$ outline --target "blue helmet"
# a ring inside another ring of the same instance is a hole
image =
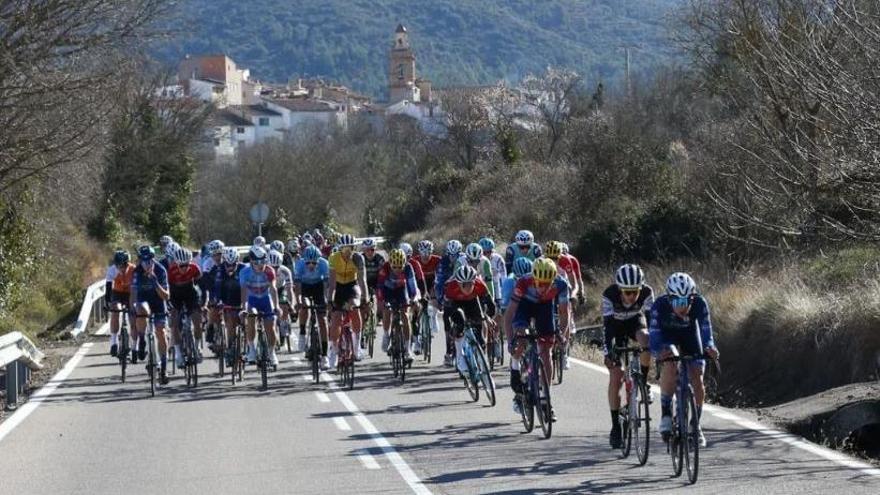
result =
[[[317,247],[313,245],[309,245],[303,252],[303,259],[308,262],[317,262],[321,256],[321,254]]]
[[[138,255],[140,260],[145,261],[151,260],[155,258],[156,254],[154,248],[149,245],[143,245],[138,248]]]
[[[120,265],[127,264],[130,260],[130,256],[128,252],[124,250],[120,249],[115,251],[113,259],[113,263],[116,265]]]
[[[478,242],[483,249],[484,252],[493,251],[495,247],[495,243],[491,238],[487,237],[481,237]]]
[[[513,263],[513,270],[514,274],[517,278],[525,276],[532,273],[533,267],[533,262],[529,258],[525,257],[520,257],[515,259]]]

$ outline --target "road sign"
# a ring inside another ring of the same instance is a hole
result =
[[[254,204],[250,211],[250,218],[253,223],[257,224],[261,224],[266,222],[269,216],[269,208],[267,204],[263,202]]]

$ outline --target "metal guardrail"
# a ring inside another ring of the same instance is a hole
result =
[[[76,338],[89,328],[91,325],[105,321],[107,316],[104,311],[105,285],[105,280],[99,280],[88,287],[76,322],[70,333],[72,337]]]
[[[25,392],[30,381],[32,371],[42,369],[42,362],[44,355],[29,338],[20,332],[12,332],[0,337],[0,367],[5,367],[6,403],[6,410],[13,410],[17,407],[20,394]]]

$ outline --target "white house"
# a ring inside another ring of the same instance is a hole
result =
[[[271,109],[264,103],[247,105],[233,106],[229,107],[229,110],[246,119],[254,126],[254,135],[255,143],[262,143],[268,139],[277,138],[282,138],[287,130],[284,116],[281,112]]]
[[[236,113],[226,109],[219,109],[213,113],[206,123],[208,134],[211,140],[215,159],[219,161],[232,159],[238,153],[241,148],[253,145],[256,141],[256,126],[249,120]]]
[[[314,99],[296,98],[286,99],[272,98],[263,100],[267,108],[283,115],[285,128],[291,131],[304,124],[316,124],[335,125],[347,127],[347,104]]]

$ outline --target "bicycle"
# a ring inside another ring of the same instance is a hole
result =
[[[678,373],[676,390],[675,394],[672,431],[662,437],[672,458],[674,478],[680,476],[685,466],[690,484],[696,483],[698,477],[699,459],[699,420],[693,388],[689,382],[688,364],[694,361],[707,358],[704,354],[684,355],[675,355],[677,351],[673,348],[673,356],[658,360],[658,373],[660,368],[659,364],[666,362],[678,362]]]
[[[119,347],[117,353],[117,357],[119,361],[121,373],[121,382],[125,384],[127,375],[128,355],[131,350],[130,345],[130,339],[128,327],[128,315],[130,312],[128,308],[123,307],[120,309],[109,308],[107,311],[111,313],[119,313],[120,322],[119,329]]]
[[[504,350],[503,332],[497,327],[488,332],[486,351],[489,364],[490,370],[494,371],[497,362],[498,366],[503,366],[504,358]]]
[[[627,458],[631,451],[632,441],[635,436],[637,457],[640,466],[645,465],[648,459],[650,440],[650,397],[646,378],[642,375],[640,362],[637,357],[630,358],[631,354],[638,354],[648,350],[640,347],[616,347],[615,352],[622,357],[626,370],[624,381],[626,393],[626,400],[620,408],[619,422],[623,439],[621,447],[622,458]]]
[[[317,313],[317,307],[312,304],[306,304],[302,306],[309,312],[309,346],[306,352],[310,359],[313,380],[316,384],[320,383],[320,379],[322,351],[321,338],[318,330]]]
[[[261,379],[261,385],[264,390],[268,388],[268,368],[272,365],[273,371],[277,371],[277,366],[271,364],[269,357],[269,347],[267,335],[264,325],[264,318],[268,316],[274,316],[274,313],[261,313],[255,308],[251,308],[248,314],[248,318],[256,318],[256,338],[254,344],[256,347],[256,365],[260,373]]]
[[[430,306],[427,299],[424,302],[420,316],[419,328],[420,330],[419,335],[421,351],[423,355],[424,362],[429,363],[431,362],[432,352],[432,331],[430,323],[430,317],[428,312]]]
[[[529,328],[524,334],[515,335],[515,340],[527,340],[527,346],[520,361],[520,370],[523,389],[520,395],[522,416],[523,423],[528,434],[534,427],[535,411],[545,439],[549,439],[552,434],[552,410],[549,380],[545,372],[543,360],[540,356],[538,345],[539,335]]]
[[[337,364],[337,369],[342,379],[342,386],[351,390],[354,386],[355,362],[356,357],[354,343],[353,339],[354,335],[351,329],[351,319],[350,312],[346,311],[342,323],[340,336],[336,343],[338,351]]]
[[[227,331],[224,319],[222,317],[219,323],[214,324],[214,338],[212,346],[213,350],[218,362],[218,375],[220,378],[224,377],[225,373],[226,352],[228,344],[227,343]]]
[[[230,344],[230,354],[233,358],[229,364],[232,384],[243,381],[244,362],[243,355],[245,347],[245,334],[242,323],[240,317],[234,329],[235,333]],[[233,312],[237,315],[241,307],[224,306],[223,312]]]
[[[156,384],[157,378],[163,383],[167,383],[166,368],[159,365],[158,357],[159,355],[155,332],[155,317],[166,316],[168,313],[157,313],[144,316],[138,316],[138,318],[147,318],[148,324],[146,333],[148,354],[146,367],[150,381],[150,387],[151,397],[155,397],[156,389]]]
[[[407,362],[405,358],[405,345],[402,333],[402,322],[404,317],[404,312],[409,305],[400,305],[393,307],[389,302],[385,305],[393,311],[391,329],[391,346],[390,357],[392,366],[393,376],[400,379],[400,383],[404,383],[407,366],[411,365],[411,361]]]
[[[495,407],[496,401],[495,384],[485,355],[479,342],[476,337],[474,327],[468,323],[464,331],[464,338],[462,350],[468,370],[467,374],[462,376],[465,386],[474,402],[479,401],[479,389],[481,384],[485,391],[491,407]],[[478,326],[477,331],[481,330]]]
[[[285,345],[288,353],[292,353],[291,338],[292,333],[291,316],[291,311],[288,303],[283,303],[286,309],[287,317],[283,319],[279,314],[277,323],[278,329],[278,334],[280,338],[276,340],[276,351],[280,351],[283,345]]]
[[[190,312],[189,308],[182,308],[178,313],[178,327],[180,331],[181,343],[181,350],[183,357],[187,387],[196,387],[198,383],[198,353],[197,344],[194,337]]]
[[[363,333],[363,338],[369,353],[370,358],[373,359],[374,349],[374,343],[376,335],[376,329],[377,323],[376,318],[375,301],[372,295],[371,296],[368,303],[368,316],[365,322]]]

